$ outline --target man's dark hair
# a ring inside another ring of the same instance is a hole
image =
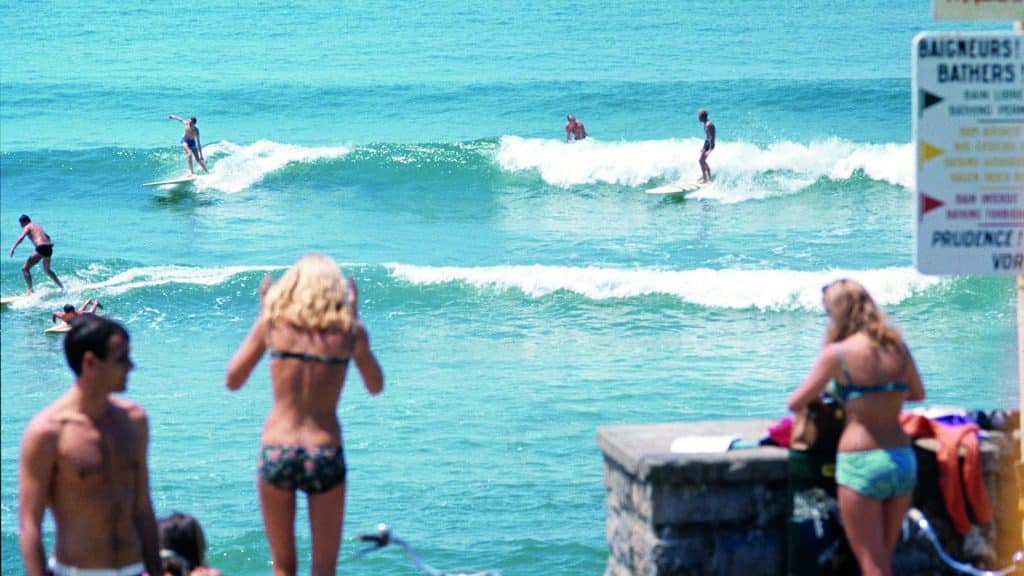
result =
[[[121,336],[126,343],[130,340],[127,330],[119,323],[99,315],[89,314],[83,314],[75,317],[70,324],[70,328],[64,340],[64,348],[67,361],[76,376],[81,374],[82,360],[85,353],[90,350],[98,359],[105,360],[107,356],[110,338],[116,334]]]
[[[194,125],[197,122],[197,118],[194,116],[193,115],[190,119],[190,120]]]
[[[26,224],[31,222],[31,221],[30,217],[26,214],[22,214],[19,218],[19,223],[23,226]]]
[[[185,568],[189,571],[205,564],[206,541],[201,525],[194,516],[176,511],[169,516],[158,520],[159,545],[162,551],[167,550],[180,558],[171,558],[175,560],[184,560],[188,563],[188,567],[168,566],[169,563],[165,560],[165,569],[173,573],[177,569]]]
[[[73,305],[69,304],[65,304],[63,308],[64,313],[72,313],[75,311],[75,307]]]

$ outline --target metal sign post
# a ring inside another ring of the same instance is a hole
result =
[[[913,124],[916,164],[915,264],[921,272],[931,274],[1016,276],[1017,305],[1019,414],[1024,415],[1024,0],[1005,0],[1001,2],[964,2],[960,0],[932,0],[935,19],[988,20],[1016,20],[1013,33],[986,34],[964,33],[922,33],[913,40]],[[1021,460],[1017,463],[1018,511],[1024,536],[1024,430],[1019,431]]]

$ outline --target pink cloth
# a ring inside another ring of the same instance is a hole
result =
[[[768,428],[769,434],[769,438],[776,444],[782,447],[790,448],[793,425],[793,417],[787,415],[781,419],[778,423]]]

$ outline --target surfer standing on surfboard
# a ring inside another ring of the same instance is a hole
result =
[[[705,137],[699,160],[702,172],[702,178],[697,182],[702,183],[710,183],[712,180],[710,168],[707,162],[707,157],[715,147],[716,131],[714,124],[708,118],[708,112],[703,108],[698,111],[698,119],[704,125]]]
[[[35,247],[35,251],[30,255],[22,267],[22,271],[27,287],[26,295],[31,295],[33,291],[33,284],[30,269],[42,259],[44,271],[63,291],[64,287],[50,267],[50,262],[53,251],[53,244],[49,236],[39,224],[33,223],[28,215],[22,214],[19,219],[19,223],[24,229],[10,250],[10,257],[13,257],[15,250],[27,235]]]
[[[181,143],[185,151],[188,162],[188,166],[191,174],[195,175],[193,167],[193,157],[200,164],[205,172],[209,172],[204,161],[200,139],[199,130],[196,125],[197,120],[194,115],[187,120],[173,114],[169,114],[167,118],[179,121],[184,127],[184,133],[181,139]]]

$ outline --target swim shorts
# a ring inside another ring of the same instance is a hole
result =
[[[53,244],[42,244],[35,247],[35,251],[42,256],[48,258],[52,256],[53,250]]]
[[[51,558],[49,565],[50,571],[54,576],[142,576],[145,572],[145,565],[141,562],[115,569],[93,568],[78,568],[62,564]]]
[[[836,483],[876,500],[884,500],[908,494],[913,491],[917,478],[917,463],[913,450],[909,445],[896,448],[849,452],[838,452],[836,464]]]

